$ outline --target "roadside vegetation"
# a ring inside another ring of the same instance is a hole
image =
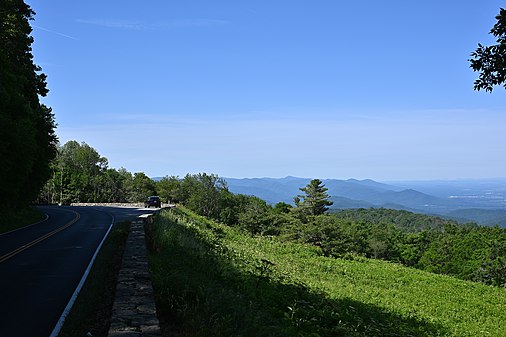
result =
[[[27,207],[23,208],[0,208],[0,234],[24,227],[45,219],[45,215],[43,213],[32,207]]]
[[[252,236],[245,232],[197,215],[185,208],[162,211],[149,233],[150,262],[157,300],[158,312],[162,322],[172,322],[171,333],[176,327],[181,336],[422,336],[503,336],[504,330],[506,295],[504,289],[433,274],[396,264],[349,254],[342,258],[326,257],[320,247],[296,242],[287,242],[278,237]]]
[[[112,308],[114,301],[118,274],[121,266],[123,254],[130,227],[130,222],[123,222],[114,224],[95,261],[88,277],[60,333],[58,337],[64,337],[87,336],[88,333],[95,337],[104,337],[108,336]]]

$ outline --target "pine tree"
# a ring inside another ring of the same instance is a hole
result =
[[[324,187],[322,181],[318,179],[314,179],[305,187],[299,189],[306,194],[302,195],[295,196],[294,200],[296,205],[299,210],[308,215],[319,215],[323,214],[328,210],[327,206],[331,206],[333,202],[329,200],[329,196],[327,193],[328,189]]]

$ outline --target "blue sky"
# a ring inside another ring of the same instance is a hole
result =
[[[88,143],[109,159],[109,166],[159,176],[205,172],[227,177],[283,177],[288,175],[316,178],[370,178],[379,180],[487,178],[506,176],[506,91],[499,87],[491,94],[473,91],[473,81],[478,76],[470,70],[467,59],[478,43],[489,44],[495,41],[488,33],[504,1],[439,0],[413,1],[400,0],[358,1],[317,0],[313,1],[128,1],[99,1],[29,0],[36,13],[33,27],[35,61],[48,76],[49,95],[42,101],[53,108],[58,125],[57,133],[62,143],[71,140]]]

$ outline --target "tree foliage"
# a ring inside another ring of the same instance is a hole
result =
[[[471,64],[470,66],[474,71],[479,72],[479,78],[474,83],[474,89],[479,91],[479,90],[483,89],[488,92],[492,92],[495,85],[503,85],[506,89],[506,10],[501,8],[499,13],[496,17],[497,21],[490,32],[496,39],[497,44],[486,46],[479,44],[477,49],[471,54],[472,58],[469,60]]]
[[[180,194],[180,183],[178,177],[174,176],[166,176],[161,179],[156,185],[157,193],[163,201],[170,203],[175,203],[179,202]]]
[[[182,182],[182,187],[185,198],[184,203],[191,209],[201,215],[217,219],[219,219],[222,206],[226,194],[229,193],[228,188],[225,181],[214,174],[199,173],[194,175],[187,174]]]
[[[439,231],[443,230],[448,225],[457,225],[456,221],[444,219],[435,216],[431,216],[423,214],[418,214],[403,210],[398,210],[383,208],[362,208],[358,209],[351,209],[343,210],[333,213],[334,216],[340,219],[356,222],[363,222],[385,224],[393,224],[397,228],[403,232],[414,233],[429,229],[433,229]]]
[[[95,149],[85,143],[80,144],[75,141],[69,141],[59,150],[59,167],[65,183],[64,192],[67,201],[74,202],[81,202],[85,200],[97,201],[101,193],[101,189],[103,185],[98,183],[99,176],[106,171],[108,163],[106,158],[101,157]]]
[[[129,194],[126,201],[135,202],[141,202],[145,200],[147,196],[151,196],[156,194],[156,189],[155,182],[144,173],[142,172],[134,173],[133,178],[129,182]]]
[[[56,155],[56,148],[57,138],[54,131],[55,127],[54,117],[50,108],[40,103],[39,96],[45,96],[48,92],[46,85],[46,75],[41,72],[41,68],[34,64],[31,46],[33,39],[30,35],[31,29],[29,22],[35,14],[28,5],[19,0],[0,0],[0,157],[2,161],[0,168],[0,206],[9,207],[26,205],[35,199],[51,173],[50,162]]]

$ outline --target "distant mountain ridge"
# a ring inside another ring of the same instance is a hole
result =
[[[475,221],[484,225],[499,224],[506,227],[506,179],[498,180],[496,195],[492,198],[486,198],[493,183],[488,180],[486,185],[480,185],[475,180],[471,186],[485,186],[489,189],[471,188],[465,188],[465,181],[459,181],[459,184],[451,181],[445,185],[442,181],[434,182],[416,182],[412,184],[408,182],[401,182],[397,185],[378,182],[370,179],[361,180],[353,179],[344,180],[332,179],[322,179],[334,204],[331,209],[337,210],[341,209],[381,207],[434,215],[440,215],[463,221]],[[283,202],[293,204],[293,198],[302,193],[299,188],[306,186],[311,179],[288,176],[284,178],[226,178],[230,192],[256,196],[272,204]],[[470,195],[474,193],[479,195],[471,197],[465,195],[461,197],[452,195],[464,191]],[[424,191],[431,190],[438,191],[437,196],[419,191],[418,187]],[[501,207],[501,197],[505,206]]]
[[[447,204],[447,200],[419,192],[412,189],[403,189],[396,186],[380,183],[369,179],[363,180],[350,179],[346,180],[328,179],[323,179],[322,181],[328,189],[328,193],[334,201],[333,209],[348,208],[348,204],[354,204],[361,207],[369,207],[376,206],[380,207],[386,204],[392,204],[409,208],[422,209],[430,205],[443,205]],[[270,203],[284,202],[293,204],[293,198],[297,195],[301,194],[300,188],[308,184],[311,179],[305,178],[288,177],[279,179],[267,178],[247,178],[243,179],[229,178],[225,178],[231,192],[244,194],[253,195],[265,200]],[[345,208],[340,205],[347,205]]]

